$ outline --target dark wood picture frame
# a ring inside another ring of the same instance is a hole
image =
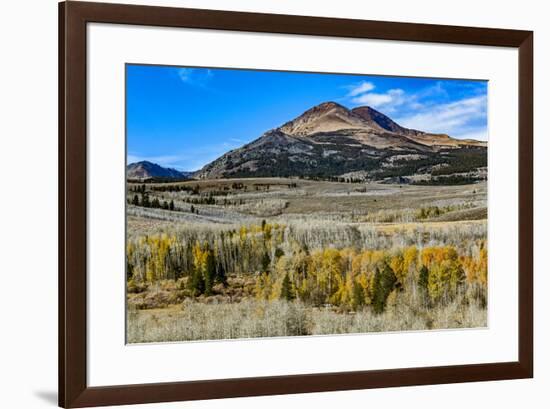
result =
[[[371,21],[158,7],[80,2],[59,3],[59,405],[63,407],[81,407],[267,395],[463,382],[529,378],[533,376],[533,52],[533,33],[528,31]],[[357,38],[511,47],[519,49],[519,237],[518,294],[519,300],[518,361],[513,362],[296,375],[97,387],[87,386],[86,242],[87,238],[86,133],[86,24],[92,22],[154,26],[178,27]]]

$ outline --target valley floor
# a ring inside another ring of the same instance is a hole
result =
[[[351,333],[481,327],[486,326],[487,256],[487,182],[455,186],[422,186],[318,181],[293,178],[253,178],[191,181],[175,183],[129,184],[127,214],[128,316],[127,335],[129,343]]]

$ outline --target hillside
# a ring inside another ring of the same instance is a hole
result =
[[[444,134],[432,134],[402,127],[390,118],[370,107],[347,108],[334,102],[326,102],[312,108],[278,128],[268,131],[252,142],[221,156],[194,174],[196,178],[208,179],[238,177],[254,177],[287,176],[333,178],[349,178],[365,180],[377,180],[408,176],[407,182],[454,175],[456,180],[476,181],[486,166],[486,142],[456,139]]]
[[[142,180],[159,179],[163,180],[168,179],[180,180],[189,178],[189,172],[182,172],[172,168],[166,168],[154,163],[147,161],[141,161],[133,163],[127,165],[127,179],[132,180]]]

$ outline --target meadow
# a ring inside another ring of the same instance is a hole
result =
[[[130,343],[330,334],[484,327],[487,323],[487,183],[441,186],[374,183],[353,183],[349,180],[330,181],[295,178],[248,178],[240,179],[193,180],[170,183],[127,183],[127,339]]]

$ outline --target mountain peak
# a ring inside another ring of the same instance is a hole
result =
[[[295,118],[295,120],[302,117],[307,117],[323,115],[333,111],[343,113],[347,113],[350,111],[346,107],[342,105],[332,101],[327,101],[322,103],[321,103],[310,108],[300,115],[299,117]]]
[[[364,129],[365,125],[361,119],[353,114],[349,109],[333,101],[328,101],[317,105],[309,109],[296,118],[284,124],[279,130],[289,135],[296,136],[306,136],[322,132],[330,132],[345,129]]]
[[[351,109],[351,110],[340,104],[333,101],[328,101],[317,105],[309,109],[296,118],[286,123],[278,129],[285,133],[294,136],[307,136],[321,132],[331,132],[343,130],[361,130],[369,132],[374,131],[390,132],[402,135],[413,136],[425,134],[423,132],[405,128],[401,126],[384,114],[369,106],[362,106]]]
[[[368,123],[375,126],[387,131],[404,135],[412,135],[421,134],[424,132],[417,131],[402,127],[390,118],[384,114],[380,112],[369,106],[361,106],[352,109],[351,111],[353,114],[358,116]]]
[[[143,180],[156,178],[177,179],[183,179],[189,176],[185,173],[172,168],[166,168],[152,162],[145,160],[136,162],[127,165],[127,179],[138,179]]]
[[[312,110],[318,110],[316,111],[328,110],[336,108],[339,108],[347,110],[347,108],[342,105],[337,103],[333,101],[328,101],[321,103],[309,109]]]
[[[159,165],[154,163],[146,160],[141,160],[143,161],[140,161],[129,164],[129,166],[131,165],[146,166],[150,167],[161,166]]]
[[[365,119],[369,120],[373,120],[373,117],[381,116],[381,115],[385,116],[380,112],[369,106],[360,106],[352,109],[351,111],[356,114],[359,115]]]

